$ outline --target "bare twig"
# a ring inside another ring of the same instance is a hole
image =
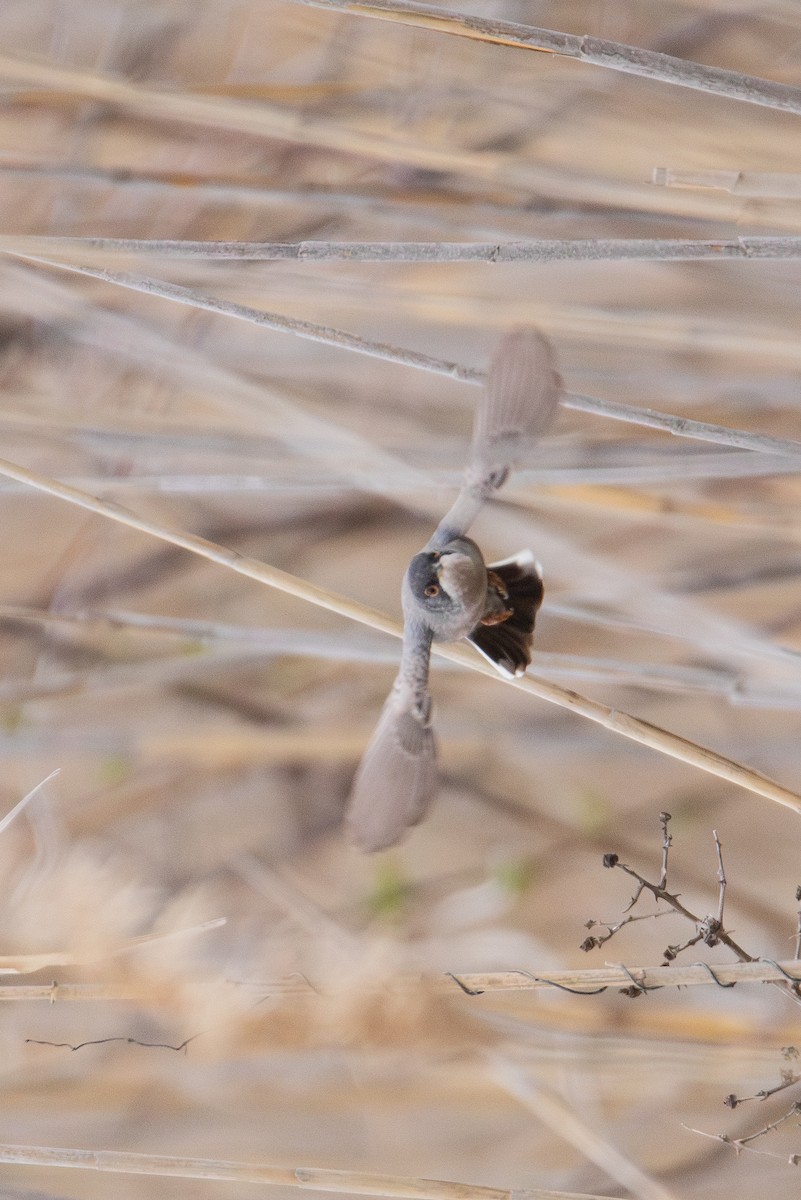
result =
[[[664,901],[676,912],[694,924],[697,933],[684,944],[668,946],[664,952],[665,962],[672,962],[683,950],[702,941],[711,948],[722,943],[733,951],[742,962],[754,961],[754,956],[749,955],[722,927],[722,921],[717,917],[708,915],[702,918],[694,914],[681,903],[678,895],[667,890],[667,860],[671,840],[667,826],[671,818],[669,813],[663,812],[660,816],[660,826],[663,832],[662,853],[662,867],[659,883],[654,883],[626,864],[620,862],[616,854],[604,855],[604,866],[622,870],[637,881],[636,892],[623,912],[628,912],[638,901],[643,891],[649,891],[657,901]],[[719,868],[718,877],[721,889],[719,911],[722,915],[723,895],[725,891],[725,879],[723,875],[720,842],[715,832],[715,840],[718,856]]]
[[[604,935],[593,934],[581,944],[580,949],[587,951],[601,947],[615,935],[623,927],[633,922],[649,920],[665,916],[671,915],[671,909],[662,909],[652,913],[642,914],[629,914],[616,922],[601,921],[594,919],[590,919],[585,923],[585,927],[590,930],[597,928],[605,928],[608,932]]]
[[[635,906],[644,891],[650,892],[657,901],[664,901],[674,911],[692,923],[696,931],[685,943],[668,945],[663,952],[664,965],[672,963],[687,949],[701,942],[710,947],[724,944],[743,962],[749,963],[757,960],[737,943],[723,927],[723,913],[726,883],[721,844],[717,832],[713,830],[718,866],[719,899],[717,915],[709,914],[702,918],[693,913],[680,902],[679,894],[667,890],[667,862],[671,838],[668,832],[669,813],[660,813],[660,826],[662,830],[662,866],[659,883],[655,884],[620,860],[616,853],[608,853],[603,856],[603,865],[608,868],[618,868],[636,880],[637,887],[632,898],[623,911],[627,913]],[[801,988],[797,979],[789,974],[785,974],[774,983],[795,1003],[801,1005]],[[607,926],[609,932],[604,938],[588,937],[582,945],[581,949],[590,950],[602,945],[617,933],[628,922],[622,921],[616,926]],[[718,969],[707,966],[713,980],[721,986],[731,986],[723,980]],[[632,977],[632,986],[628,993],[633,996],[648,990]],[[663,915],[663,909],[649,916]]]
[[[670,847],[672,843],[672,837],[668,830],[668,824],[671,819],[671,814],[665,811],[660,813],[660,825],[663,834],[662,847],[662,861],[659,885],[660,888],[665,888],[667,884],[668,872],[668,856]]]
[[[733,1109],[744,1103],[754,1100],[763,1101],[799,1082],[801,1077],[790,1070],[784,1070],[782,1074],[782,1079],[780,1083],[771,1088],[763,1089],[751,1096],[745,1096],[739,1097],[733,1094],[728,1095],[723,1102],[728,1106]]]
[[[720,840],[718,836],[717,830],[713,830],[713,835],[715,843],[718,865],[719,899],[718,910],[716,919],[718,926],[722,928],[723,924],[723,919],[726,885],[727,884],[722,856],[722,848]]]
[[[786,1161],[791,1165],[801,1165],[801,1154],[795,1152],[789,1155],[783,1155],[768,1151],[756,1149],[749,1143],[775,1130],[792,1118],[801,1114],[801,1107],[794,1105],[780,1117],[751,1134],[740,1138],[734,1138],[726,1134],[715,1134],[682,1124],[682,1127],[693,1133],[719,1141],[732,1147],[737,1154],[745,1150]]]
[[[25,1038],[26,1044],[46,1046],[57,1048],[66,1048],[73,1052],[92,1046],[98,1046],[118,1042],[148,1048],[154,1048],[165,1049],[177,1052],[185,1052],[189,1044],[201,1035],[196,1033],[179,1044],[149,1042],[129,1036],[114,1036],[98,1039],[89,1040],[75,1044],[67,1042],[59,1042],[42,1039]]]

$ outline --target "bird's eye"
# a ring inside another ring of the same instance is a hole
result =
[[[439,586],[435,583],[431,583],[425,587],[424,591],[425,597],[434,597],[438,595],[440,590]]]

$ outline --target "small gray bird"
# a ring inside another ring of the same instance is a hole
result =
[[[436,789],[436,744],[431,724],[431,700],[428,681],[432,641],[451,642],[466,638],[506,677],[522,675],[529,664],[535,616],[543,597],[542,576],[529,550],[498,563],[486,565],[478,545],[465,535],[484,504],[505,482],[511,468],[534,440],[547,431],[556,413],[561,387],[549,342],[534,328],[519,328],[506,335],[497,347],[475,418],[470,458],[460,493],[423,550],[411,559],[402,587],[404,630],[400,670],[357,772],[350,797],[347,819],[353,842],[368,853],[395,845],[406,829],[422,820]]]

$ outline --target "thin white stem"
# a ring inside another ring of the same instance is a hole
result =
[[[483,372],[424,354],[365,339],[343,331],[302,320],[260,310],[200,293],[193,289],[148,277],[56,261],[39,256],[13,252],[15,257],[83,275],[139,292],[207,311],[236,318],[273,330],[292,333],[297,336],[384,360],[433,372],[481,386],[487,378]],[[801,442],[758,434],[584,395],[563,393],[560,402],[565,407],[633,424],[661,430],[675,436],[691,438],[737,448],[764,452],[791,458],[801,458]]]
[[[435,645],[433,649],[436,654],[574,712],[614,732],[769,799],[801,814],[801,796],[762,775],[715,752],[652,724],[531,675],[504,680],[467,645]],[[383,613],[195,535],[172,529],[142,517],[114,502],[102,500],[0,458],[0,473],[30,485],[38,490],[187,550],[245,576],[397,637],[402,637],[402,627]]]
[[[639,1200],[673,1200],[673,1195],[610,1142],[597,1133],[577,1112],[560,1098],[538,1086],[534,1080],[516,1064],[497,1055],[491,1055],[492,1078],[549,1128]]]
[[[207,652],[197,657],[177,656],[168,649],[158,663],[119,663],[48,676],[47,682],[0,681],[0,701],[21,702],[39,697],[133,686],[189,675],[208,666],[264,658],[294,656],[329,661],[361,662],[376,665],[397,664],[397,652],[384,642],[361,634],[332,637],[303,629],[238,626],[180,618],[112,611],[82,611],[56,614],[22,606],[0,605],[0,621],[66,629],[95,625],[101,629],[115,628],[161,635],[200,645]],[[661,664],[542,651],[537,651],[537,668],[552,678],[644,688],[660,693],[687,693],[716,695],[739,707],[781,711],[801,711],[801,685],[790,682],[763,684],[753,682],[734,671],[673,664]],[[443,664],[444,669],[460,669],[454,664]]]
[[[141,948],[188,935],[194,935],[218,928],[226,924],[226,918],[214,918],[197,925],[172,931],[166,934],[141,935],[127,940],[112,947],[101,954],[93,953],[89,955],[70,951],[57,951],[28,954],[0,955],[0,975],[17,975],[33,973],[58,966],[86,965],[96,963],[99,959],[116,958],[133,952]]]
[[[37,236],[36,235],[0,235],[0,252],[43,258],[89,252],[144,255],[174,260],[242,261],[246,262],[287,260],[307,262],[345,261],[370,263],[409,262],[457,263],[474,262],[496,264],[603,261],[693,261],[702,260],[801,259],[801,236],[744,236],[732,239],[536,239],[489,242],[468,241],[350,242],[321,241],[283,242],[250,242],[132,239],[104,237]]]
[[[23,797],[0,821],[0,833],[2,833],[28,804],[42,789],[49,782],[60,773],[60,769],[56,768],[46,777]]]

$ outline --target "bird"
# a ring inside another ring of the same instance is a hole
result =
[[[535,327],[519,327],[503,335],[495,351],[475,416],[470,454],[458,496],[423,549],[411,559],[402,584],[403,638],[400,669],[354,778],[345,816],[351,841],[368,854],[391,847],[400,841],[407,829],[421,822],[435,794],[437,783],[437,746],[433,729],[429,671],[432,643],[468,640],[502,675],[513,678],[524,673],[530,662],[535,617],[543,598],[542,570],[528,549],[499,562],[487,564],[477,544],[466,534],[482,507],[502,486],[527,449],[551,427],[563,388],[549,340]]]

